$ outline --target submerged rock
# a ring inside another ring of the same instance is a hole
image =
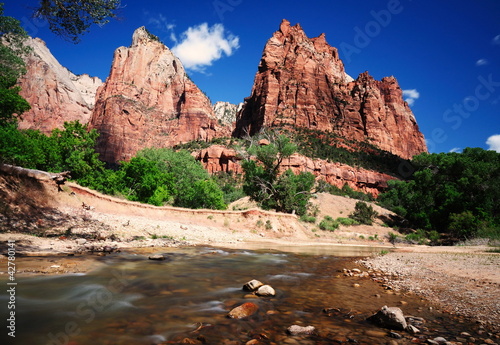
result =
[[[164,256],[160,254],[154,254],[156,255],[151,255],[147,258],[150,260],[156,260],[158,261],[167,259],[164,257],[166,256]]]
[[[247,302],[231,310],[228,314],[228,318],[236,319],[240,319],[248,317],[254,314],[258,311],[259,307],[255,304],[250,302]]]
[[[293,325],[287,328],[287,332],[291,335],[310,335],[314,333],[315,329],[315,327],[313,326],[309,326],[305,327],[297,325]]]
[[[369,317],[367,320],[378,325],[382,327],[393,329],[405,330],[407,327],[407,323],[401,309],[396,307],[390,307],[384,306],[375,314]]]

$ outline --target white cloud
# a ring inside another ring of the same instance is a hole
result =
[[[403,90],[403,97],[405,97],[405,99],[404,100],[409,104],[407,105],[411,106],[416,102],[414,101],[420,97],[420,93],[415,89],[406,89],[408,90]]]
[[[235,50],[239,48],[239,39],[238,37],[226,32],[222,24],[214,24],[210,28],[206,22],[197,26],[191,27],[181,35],[181,40],[171,49],[174,53],[182,62],[186,68],[200,72],[204,72],[206,66],[210,66],[212,62],[221,58],[224,53],[227,56],[231,56]]]
[[[456,148],[452,148],[452,149],[448,151],[451,153],[461,153],[462,151],[462,149],[458,147],[454,147]]]
[[[486,143],[489,147],[488,150],[492,150],[497,152],[500,153],[500,134],[496,134],[491,136],[487,139]]]
[[[500,35],[495,36],[492,40],[492,44],[496,45],[500,45]]]
[[[486,65],[488,64],[488,60],[484,59],[480,59],[476,61],[476,66],[481,66]]]

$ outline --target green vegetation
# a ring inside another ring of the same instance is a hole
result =
[[[487,151],[480,148],[467,148],[461,153],[422,154],[415,157],[412,162],[417,169],[409,181],[389,181],[389,190],[379,198],[382,205],[389,208],[410,222],[410,226],[428,231],[433,230],[446,234],[456,239],[464,239],[478,237],[500,239],[500,154],[493,151]],[[437,237],[435,232],[432,237]]]
[[[266,133],[270,140],[269,145],[251,145],[247,150],[249,154],[254,156],[256,160],[248,158],[241,164],[245,173],[245,180],[243,186],[244,192],[261,205],[264,209],[274,209],[280,212],[295,213],[302,215],[306,213],[309,199],[311,194],[311,190],[314,185],[314,176],[310,173],[301,173],[296,175],[290,170],[279,175],[280,167],[284,159],[292,155],[296,151],[296,147],[285,135],[277,135],[273,133]]]
[[[367,142],[360,142],[351,140],[347,140],[331,132],[326,132],[304,128],[294,128],[294,131],[289,133],[293,141],[298,147],[298,152],[308,157],[324,159],[333,162],[338,162],[367,169],[383,172],[395,176],[399,176],[399,169],[402,162],[408,162],[401,158],[387,151],[382,150],[375,146]]]
[[[109,18],[114,18],[121,3],[121,0],[68,0],[64,1],[54,0],[45,0],[39,2],[38,6],[35,10],[34,17],[40,17],[48,21],[50,30],[56,34],[74,43],[78,43],[81,35],[89,31],[90,25],[95,24],[101,26],[109,22]]]
[[[361,224],[371,225],[373,223],[373,219],[379,214],[375,211],[374,211],[372,206],[365,203],[366,202],[358,201],[355,206],[355,210],[349,215],[349,219],[350,218],[357,222]]]
[[[325,216],[323,220],[318,225],[321,230],[330,231],[332,232],[338,229],[340,223],[329,216]]]

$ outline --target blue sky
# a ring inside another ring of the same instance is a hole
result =
[[[5,1],[5,14],[20,19],[30,35],[42,38],[58,60],[75,74],[87,73],[104,79],[108,76],[114,50],[120,46],[130,46],[133,30],[144,25],[156,35],[183,60],[192,79],[212,100],[238,103],[250,94],[254,76],[265,44],[285,17],[293,24],[300,23],[309,37],[314,37],[324,32],[329,43],[338,48],[348,74],[354,77],[367,70],[377,79],[392,75],[396,77],[410,102],[420,127],[428,142],[430,152],[459,151],[466,147],[479,147],[500,150],[500,0],[455,1],[405,0],[361,1],[270,1],[230,0],[184,1],[148,0],[139,1],[122,0],[119,18],[102,27],[96,26],[77,45],[64,41],[50,32],[46,23],[31,18],[31,10],[36,4],[35,0]]]

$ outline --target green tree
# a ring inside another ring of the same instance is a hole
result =
[[[355,205],[355,210],[348,217],[362,224],[371,225],[373,222],[373,220],[378,214],[373,208],[372,206],[367,204],[367,203],[361,201],[357,201]]]
[[[259,203],[264,209],[275,209],[281,212],[295,212],[300,215],[305,214],[306,210],[306,204],[310,197],[310,191],[314,184],[314,176],[309,173],[302,173],[296,176],[290,170],[280,175],[280,168],[284,159],[291,156],[296,151],[296,145],[291,142],[290,139],[283,135],[277,135],[273,133],[267,133],[267,137],[271,139],[268,145],[253,145],[247,150],[255,159],[255,160],[250,157],[241,164],[245,173],[245,181],[243,187],[246,194]]]
[[[41,0],[38,7],[35,11],[34,16],[43,18],[48,21],[50,30],[63,38],[76,43],[80,42],[80,36],[89,31],[90,26],[94,24],[101,26],[109,22],[109,18],[115,18],[121,2],[120,0]]]
[[[379,200],[385,206],[392,208],[410,221],[412,226],[427,230],[436,230],[440,232],[450,233],[458,238],[471,237],[476,235],[485,228],[491,229],[498,234],[500,226],[500,154],[493,151],[487,151],[480,148],[467,148],[461,153],[422,154],[414,157],[413,161],[416,171],[409,181],[390,181],[388,191],[380,196]]]
[[[4,125],[15,120],[14,114],[20,115],[24,112],[30,109],[29,103],[19,95],[20,88],[15,85],[19,77],[25,73],[25,64],[22,58],[23,54],[27,54],[28,49],[22,44],[27,37],[27,34],[21,26],[20,22],[14,18],[10,17],[4,15],[3,3],[0,3],[0,34],[1,38],[0,49],[0,126]]]

